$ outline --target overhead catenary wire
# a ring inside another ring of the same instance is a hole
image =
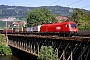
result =
[[[77,1],[67,5],[65,6],[70,6],[79,2],[83,1],[84,0],[79,0]],[[61,0],[58,0],[54,2],[48,5],[52,5],[60,1]],[[83,7],[81,8],[85,8],[90,7],[90,5],[88,5]]]
[[[61,0],[58,0],[48,5],[52,5],[58,2],[59,1]]]
[[[83,0],[79,0],[77,1],[72,3],[66,6],[69,6],[77,3]]]
[[[68,5],[66,6],[69,6],[77,3],[83,0],[79,0],[75,2]],[[81,8],[81,9],[90,7],[90,5],[88,5]]]
[[[88,5],[81,8],[86,8],[90,7],[90,5]]]
[[[84,9],[90,7],[90,5],[86,5],[88,6],[81,7],[80,9]],[[86,10],[90,10],[90,9],[86,9]]]
[[[66,6],[69,6],[77,3],[83,0],[79,0],[77,1],[72,3]],[[52,5],[58,2],[59,1],[61,0],[58,0],[54,2],[49,5]]]

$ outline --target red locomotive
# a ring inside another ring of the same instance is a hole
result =
[[[62,23],[58,23],[48,24],[43,24],[40,29],[40,32],[61,32],[65,33],[70,32],[78,32],[78,30],[77,26],[75,22],[60,22]]]

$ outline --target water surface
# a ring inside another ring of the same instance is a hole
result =
[[[0,60],[20,60],[20,59],[12,55],[7,55],[9,56],[0,56]]]

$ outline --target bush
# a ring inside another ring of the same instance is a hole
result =
[[[8,55],[11,54],[11,50],[9,46],[6,46],[6,44],[5,40],[4,35],[0,34],[0,54]]]
[[[49,47],[45,46],[42,46],[40,50],[40,54],[38,58],[40,60],[57,60],[57,54],[55,53],[53,48],[51,47],[53,46],[47,46]]]

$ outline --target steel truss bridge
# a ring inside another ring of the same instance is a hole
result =
[[[31,54],[35,56],[39,56],[40,50],[42,45],[43,46],[52,46],[57,55],[58,59],[59,60],[90,60],[90,36],[88,35],[89,36],[85,36],[81,35],[83,36],[78,36],[66,37],[62,37],[55,35],[39,35],[25,34],[7,34],[7,43],[8,45],[23,51]]]

